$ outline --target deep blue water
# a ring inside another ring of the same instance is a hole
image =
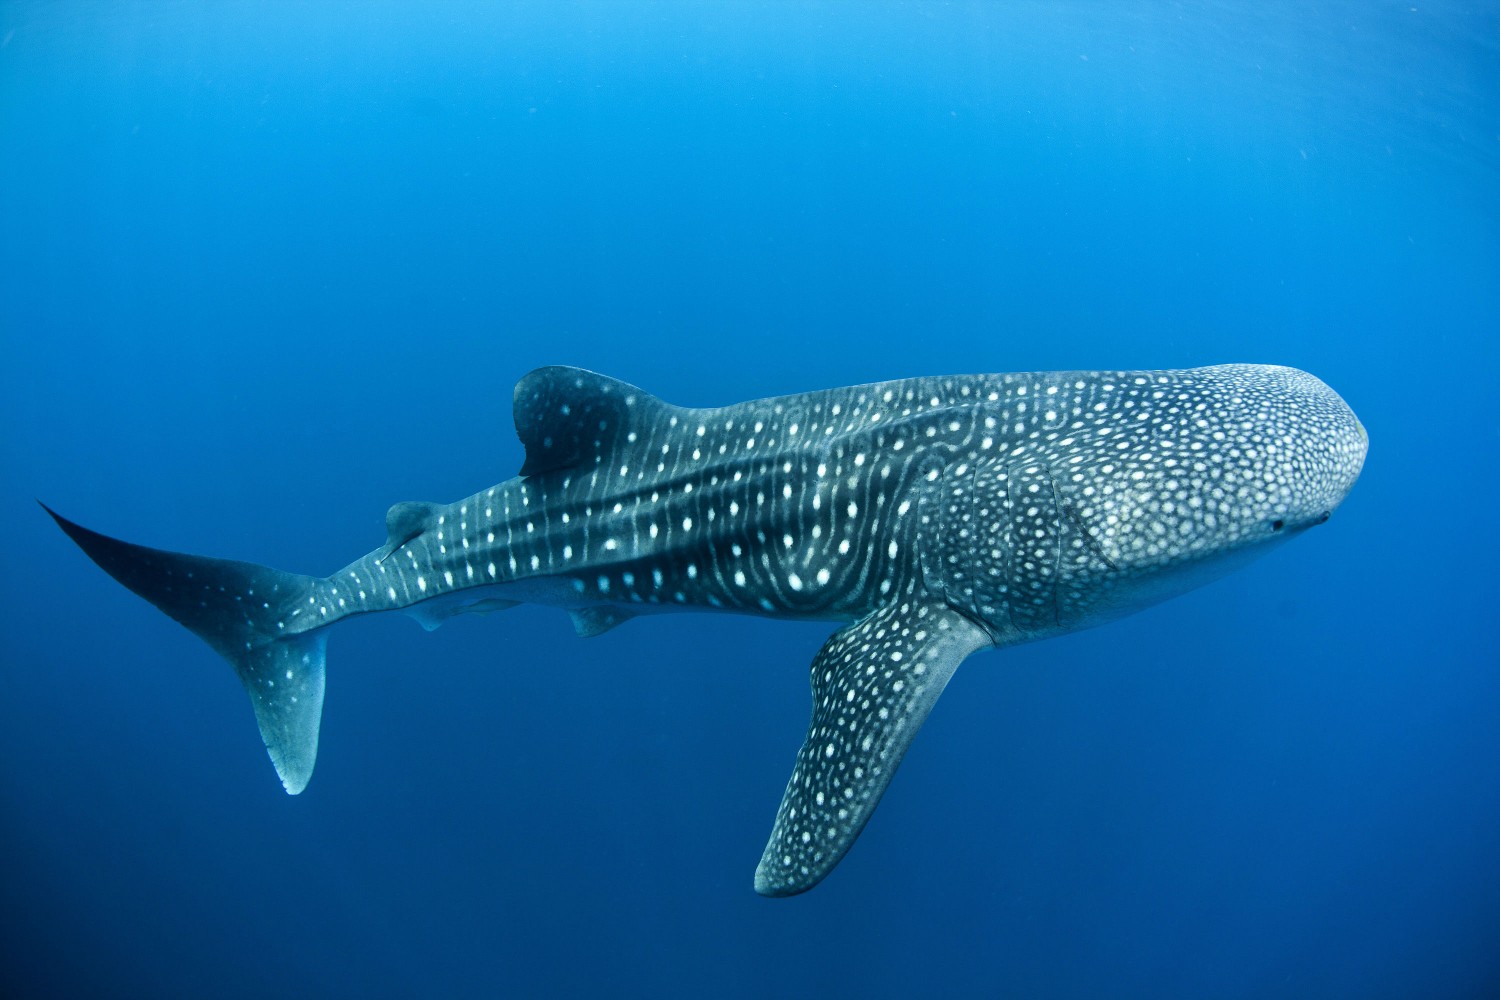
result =
[[[0,4],[0,592],[7,614],[0,650],[0,986],[8,997],[544,996],[1486,997],[1500,995],[1500,667],[1495,631],[1500,378],[1500,7],[1418,3],[685,4]],[[324,574],[376,545],[394,500],[452,500],[515,474],[521,455],[510,425],[510,386],[532,366],[571,362],[627,379],[676,402],[701,405],[921,373],[1181,366],[1228,361],[1280,362],[1314,371],[1350,400],[1373,440],[1363,479],[1330,524],[1224,581],[1111,627],[974,658],[951,684],[862,839],[823,886],[791,901],[757,898],[750,881],[807,720],[806,668],[828,627],[706,615],[638,621],[586,642],[546,608],[461,619],[430,635],[397,615],[356,620],[333,632],[319,771],[305,795],[282,793],[234,675],[207,647],[92,567],[32,501],[133,541]]]

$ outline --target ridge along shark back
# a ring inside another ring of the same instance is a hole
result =
[[[674,407],[630,385],[579,369],[549,366],[526,375],[515,388],[513,418],[526,453],[520,476],[452,504],[404,502],[389,508],[386,543],[328,577],[303,576],[242,562],[172,553],[117,541],[47,511],[100,568],[202,638],[233,666],[248,693],[269,755],[288,793],[302,792],[314,767],[323,697],[326,629],[351,615],[400,610],[432,629],[452,615],[535,602],[565,609],[580,636],[595,636],[634,616],[674,611],[707,610],[842,623],[811,664],[812,719],[754,880],[758,893],[785,897],[814,887],[841,860],[868,820],[916,733],[957,667],[970,653],[1053,636],[1105,622],[1202,584],[1328,518],[1357,480],[1367,451],[1366,432],[1344,401],[1316,377],[1283,366],[1231,365],[1178,371],[1090,371],[917,378],[699,409]]]

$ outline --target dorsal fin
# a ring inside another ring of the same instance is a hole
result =
[[[390,506],[386,516],[388,539],[376,561],[382,562],[399,549],[435,525],[441,505],[429,502],[405,501]]]
[[[644,412],[658,410],[668,406],[657,398],[629,384],[579,368],[552,366],[535,370],[522,378],[515,387],[513,406],[515,427],[527,455],[519,474],[527,476],[588,464],[613,453],[629,426],[641,420]]]

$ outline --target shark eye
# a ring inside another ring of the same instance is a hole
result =
[[[1284,521],[1281,519],[1277,519],[1273,521],[1271,526],[1273,530],[1278,532],[1282,530],[1284,526]]]

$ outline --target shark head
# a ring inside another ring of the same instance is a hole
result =
[[[1070,462],[1076,471],[1053,477],[1059,505],[1077,533],[1075,559],[1060,558],[1056,624],[1072,629],[1109,620],[1194,588],[1220,576],[1330,518],[1344,500],[1361,472],[1368,445],[1366,430],[1343,399],[1319,379],[1299,370],[1276,366],[1233,365],[1155,376],[1147,372],[1118,383],[1097,413],[1097,425],[1080,433],[1093,445]]]

